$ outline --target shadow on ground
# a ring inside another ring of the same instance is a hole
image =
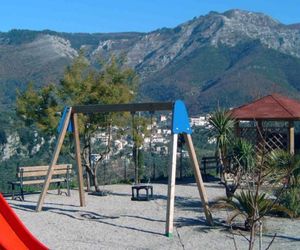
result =
[[[204,217],[194,218],[181,217],[177,219],[175,223],[176,227],[180,228],[181,227],[196,227],[195,230],[208,233],[210,230],[214,230],[216,229],[224,231],[228,231],[230,228],[223,219],[219,218],[213,218],[214,224],[213,226],[208,225],[205,218]]]
[[[91,221],[100,223],[108,225],[115,227],[120,228],[152,234],[157,235],[164,236],[164,234],[158,232],[147,230],[140,228],[127,225],[123,225],[117,221],[125,217],[135,218],[135,219],[155,222],[159,222],[163,223],[166,222],[162,220],[158,220],[147,217],[127,215],[113,216],[108,216],[97,213],[90,211],[78,210],[74,209],[70,209],[62,208],[64,209],[54,207],[44,206],[42,210],[68,217],[68,218],[84,221]],[[34,212],[36,206],[29,204],[10,204],[15,209],[22,210],[28,212]],[[143,222],[138,224],[143,225]]]

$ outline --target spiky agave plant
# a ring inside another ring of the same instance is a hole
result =
[[[252,144],[244,139],[239,138],[234,140],[233,141],[231,147],[231,157],[232,157],[230,166],[228,167],[227,172],[231,174],[234,181],[234,182],[229,184],[225,182],[226,194],[227,198],[231,198],[232,197],[239,186],[241,181],[241,178],[248,172],[253,168],[255,159],[254,154],[255,156],[255,152]]]
[[[274,170],[278,174],[280,178],[277,182],[284,180],[284,188],[280,188],[276,190],[275,194],[279,200],[279,203],[286,207],[292,211],[293,211],[293,217],[298,217],[300,214],[300,196],[299,192],[300,188],[300,156],[291,154],[289,152],[282,150],[276,150],[271,152],[269,156],[269,162],[270,168]]]
[[[294,155],[286,151],[282,150],[275,150],[269,153],[268,160],[270,169],[276,172],[277,176],[280,178],[286,178],[286,185],[289,187],[295,187],[299,186],[300,176],[300,156],[298,155]]]
[[[241,138],[239,138],[235,140],[234,139],[232,149],[232,153],[234,157],[234,160],[239,169],[244,173],[251,170],[254,165],[255,161],[255,152],[253,144],[252,144],[246,140]]]
[[[214,208],[226,208],[232,211],[228,218],[228,223],[232,223],[237,217],[244,217],[244,226],[246,230],[250,230],[253,226],[267,214],[271,212],[283,212],[291,216],[291,212],[286,208],[267,198],[265,193],[257,194],[249,190],[245,191],[243,190],[239,193],[234,195],[232,199],[224,198],[220,198],[214,206]]]

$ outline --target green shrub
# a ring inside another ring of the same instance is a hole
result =
[[[281,204],[293,212],[293,217],[299,217],[300,215],[300,187],[293,187],[288,189],[284,192],[280,198],[280,204]]]

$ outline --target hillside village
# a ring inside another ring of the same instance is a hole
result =
[[[170,132],[171,120],[171,114],[161,114],[154,120],[152,124],[147,125],[149,136],[143,135],[144,140],[143,147],[146,151],[150,151],[150,147],[152,153],[166,155],[169,153],[169,147],[171,131]],[[118,154],[122,152],[131,152],[133,145],[132,139],[130,135],[130,128],[127,128],[127,134],[121,138],[116,139],[112,141],[112,145],[113,151],[107,155],[107,161],[113,155]],[[1,161],[7,160],[17,154],[17,149],[21,147],[20,143],[20,138],[17,133],[13,133],[7,136],[7,142],[2,147],[2,154]],[[208,116],[198,115],[200,116],[196,116],[190,117],[190,127],[206,127],[208,123],[207,122]],[[92,144],[98,144],[107,145],[108,140],[107,133],[103,132],[97,134],[93,139]],[[31,150],[32,150],[31,154],[37,153],[45,142],[42,137],[40,142],[38,139],[39,136],[37,132],[34,134],[35,138],[33,140],[34,145]],[[113,129],[113,133],[117,133],[120,129],[116,125]],[[99,159],[99,154],[96,153],[92,155],[95,159]]]
[[[154,154],[167,155],[169,154],[170,139],[171,133],[170,126],[171,128],[171,114],[163,115],[161,114],[154,120],[152,124],[147,125],[147,129],[149,136],[142,134],[143,140],[143,144],[142,146],[143,150],[147,151]],[[130,135],[127,135],[112,141],[113,145],[112,146],[113,150],[106,156],[106,160],[109,161],[110,157],[118,155],[127,152],[127,155],[132,157],[132,153],[133,143],[132,139]],[[206,128],[208,125],[208,115],[204,116],[199,115],[199,116],[190,117],[190,126],[193,128],[197,127],[201,127]],[[107,133],[103,132],[98,134],[93,141],[94,144],[99,143],[105,145],[108,143],[108,138]],[[100,158],[100,155],[95,153],[93,156],[93,160],[96,161]],[[116,125],[113,129],[113,134],[116,134],[119,129]],[[187,151],[183,151],[183,155],[187,157]],[[208,143],[213,143],[213,141],[208,141]],[[130,131],[130,128],[127,129]]]

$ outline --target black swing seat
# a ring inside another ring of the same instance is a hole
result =
[[[138,201],[148,201],[152,199],[153,199],[153,186],[148,184],[137,184],[132,186],[132,196],[131,200]],[[145,190],[146,194],[141,196],[140,194],[140,190]]]

